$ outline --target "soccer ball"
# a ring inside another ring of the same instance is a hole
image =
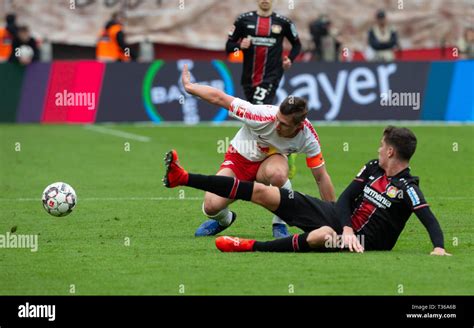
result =
[[[34,55],[34,51],[30,46],[26,45],[22,45],[18,50],[19,50],[18,56],[19,62],[26,65],[31,63],[32,59]]]
[[[43,206],[48,213],[54,216],[58,217],[65,216],[71,213],[76,204],[77,200],[76,194],[74,190],[71,186],[66,183],[62,182],[58,182],[48,185],[43,192],[42,199]]]
[[[26,45],[22,45],[19,49],[19,56],[23,59],[27,60],[31,60],[34,55],[34,51],[30,46]]]

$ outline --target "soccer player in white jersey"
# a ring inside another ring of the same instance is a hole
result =
[[[233,139],[217,174],[236,178],[236,181],[256,181],[266,184],[291,190],[291,184],[288,178],[288,168],[287,155],[293,153],[305,153],[307,165],[311,170],[323,201],[336,201],[335,192],[322,155],[318,136],[311,123],[306,117],[308,111],[306,101],[302,98],[290,96],[284,100],[280,106],[262,105],[254,105],[241,99],[230,96],[220,90],[208,86],[191,83],[188,69],[185,64],[182,75],[182,83],[187,92],[212,104],[228,109],[230,116],[240,121],[244,124]],[[203,212],[209,219],[202,224],[196,231],[195,236],[209,236],[217,234],[231,225],[235,220],[236,214],[230,211],[227,206],[233,201],[207,192],[204,197]],[[273,237],[280,238],[289,236],[286,224],[276,215],[273,219]]]

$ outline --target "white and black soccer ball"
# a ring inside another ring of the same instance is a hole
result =
[[[34,55],[34,51],[32,47],[28,45],[23,45],[19,47],[19,49],[18,54],[20,59],[27,61],[31,61]]]
[[[54,216],[58,217],[65,216],[71,213],[77,202],[76,194],[74,190],[71,186],[66,183],[62,182],[57,182],[47,186],[43,192],[42,199],[43,206],[48,213]]]

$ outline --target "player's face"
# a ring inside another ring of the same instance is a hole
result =
[[[272,0],[257,0],[257,3],[260,9],[266,11],[271,9],[272,7]]]
[[[290,138],[295,136],[300,129],[301,125],[302,124],[295,125],[293,122],[293,117],[290,115],[284,115],[279,112],[278,112],[276,116],[276,130],[279,136],[282,137]]]
[[[393,155],[393,148],[386,143],[384,139],[385,138],[382,138],[379,149],[378,150],[378,158],[380,167],[384,168],[388,162],[389,158]]]

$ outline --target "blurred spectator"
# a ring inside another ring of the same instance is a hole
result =
[[[37,42],[30,34],[29,28],[26,26],[18,26],[17,31],[17,37],[13,39],[12,48],[12,52],[9,61],[19,63],[23,65],[27,65],[35,61],[39,61],[39,50],[37,44]]]
[[[142,62],[151,62],[155,60],[154,46],[153,44],[148,37],[144,37],[146,38],[140,43],[139,48],[139,61]]]
[[[125,21],[125,15],[121,12],[116,12],[106,24],[104,29],[101,33],[96,48],[96,56],[97,60],[108,62],[115,61],[120,61],[127,62],[131,60],[135,60],[136,56],[134,52],[125,42],[125,36],[123,30],[123,25]]]
[[[53,60],[53,52],[52,45],[50,41],[47,37],[44,37],[42,41],[40,43],[40,61],[43,62],[49,62]]]
[[[474,59],[474,29],[473,27],[469,27],[465,29],[464,34],[459,40],[458,43],[459,52],[460,58],[470,59]]]
[[[257,10],[241,14],[235,21],[226,43],[226,51],[228,55],[235,57],[235,62],[243,55],[243,66],[241,82],[247,100],[253,104],[272,104],[284,72],[290,68],[301,50],[301,43],[294,24],[289,18],[273,12],[273,0],[257,0]],[[288,55],[283,58],[283,42],[285,38],[291,43],[291,50]]]
[[[0,27],[0,62],[4,62],[8,61],[12,53],[12,49],[13,39],[15,39],[17,35],[16,17],[15,14],[7,14],[6,17],[6,27]]]
[[[342,43],[338,40],[337,31],[331,28],[331,22],[327,15],[321,15],[318,19],[311,23],[309,27],[315,47],[314,52],[315,59],[319,61],[339,61],[339,51]]]
[[[375,55],[373,59],[375,61],[393,61],[395,58],[395,49],[399,48],[398,42],[398,38],[397,33],[393,27],[388,25],[386,19],[386,15],[383,10],[379,10],[376,14],[376,24],[369,30],[368,37],[369,46],[373,49]]]

